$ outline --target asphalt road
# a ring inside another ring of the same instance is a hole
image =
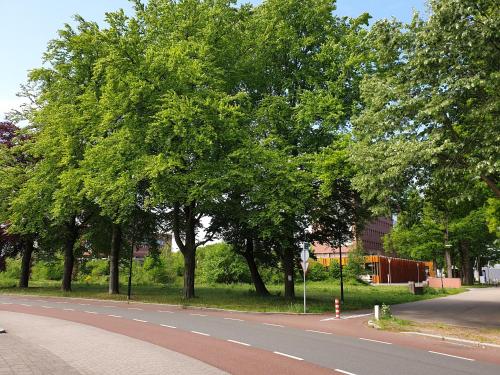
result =
[[[470,374],[498,375],[500,371],[500,349],[464,348],[432,341],[420,341],[414,337],[409,341],[390,334],[369,332],[356,326],[356,319],[340,321],[325,321],[323,316],[296,316],[257,314],[245,314],[181,308],[174,306],[120,303],[116,302],[50,298],[46,297],[37,298],[0,295],[0,309],[35,314],[41,314],[81,322],[155,343],[199,359],[230,373],[305,373],[309,374],[330,373],[334,370],[339,373],[361,375],[379,375],[396,374],[419,375],[426,373],[447,375]]]
[[[409,303],[392,306],[392,310],[398,317],[425,322],[440,322],[469,327],[496,328],[500,328],[500,287],[494,288],[473,288],[467,292],[451,296]]]

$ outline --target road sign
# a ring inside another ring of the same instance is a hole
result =
[[[304,272],[305,273],[307,272],[308,266],[309,263],[306,261],[307,262],[301,261],[301,265]]]
[[[301,253],[301,260],[306,263],[309,258],[309,249],[303,249]]]

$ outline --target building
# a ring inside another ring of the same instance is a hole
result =
[[[385,255],[383,245],[383,236],[392,230],[393,223],[391,218],[379,217],[366,225],[359,236],[353,241],[342,246],[342,256],[346,255],[357,246],[357,241],[360,241],[365,254],[370,255]],[[339,257],[339,248],[334,249],[327,245],[315,243],[313,246],[314,253],[318,259],[323,258],[335,258]]]

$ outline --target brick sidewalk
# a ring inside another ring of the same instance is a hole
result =
[[[37,345],[34,345],[27,341],[8,333],[0,334],[0,375],[44,375],[48,374],[57,375],[76,375],[80,373],[60,358],[53,354],[49,351]]]
[[[85,325],[63,320],[12,312],[0,311],[0,324],[8,332],[0,335],[0,374],[27,375],[35,374],[46,375],[74,375],[78,374],[101,375],[126,375],[130,374],[153,375],[159,374],[222,375],[227,373],[200,361],[150,343]]]

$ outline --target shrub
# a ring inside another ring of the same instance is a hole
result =
[[[349,253],[348,256],[348,262],[345,268],[345,274],[346,278],[351,279],[357,279],[363,274],[365,270],[364,255],[363,251],[361,247],[357,247]]]
[[[1,273],[0,274],[0,278],[4,280],[15,280],[19,279],[21,270],[21,259],[19,258],[7,258],[6,261],[6,271]]]
[[[306,279],[308,279],[312,281],[322,281],[328,279],[329,275],[328,269],[321,264],[317,262],[310,262],[308,268],[307,274],[306,275]]]
[[[32,272],[31,277],[35,280],[62,280],[64,269],[64,260],[57,256],[54,260],[50,261],[39,261],[34,264],[32,268]]]
[[[199,276],[202,281],[208,283],[251,283],[251,277],[247,265],[243,257],[233,252],[230,245],[223,243],[209,245],[199,249],[198,266]]]
[[[340,279],[340,264],[338,260],[334,259],[332,259],[329,268],[329,275],[334,279]]]

